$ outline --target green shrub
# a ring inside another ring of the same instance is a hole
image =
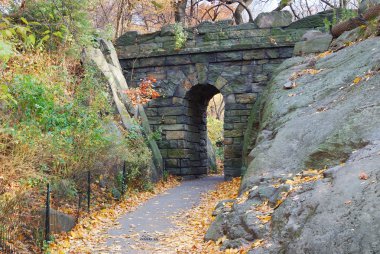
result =
[[[223,143],[223,121],[217,119],[210,116],[207,119],[207,126],[208,136],[210,139],[217,157],[218,159],[223,160],[224,156],[224,153],[223,146],[219,145],[219,144]]]
[[[184,47],[187,40],[188,34],[184,29],[182,24],[180,23],[175,23],[174,26],[175,44],[175,50],[179,50]]]
[[[71,179],[63,179],[57,178],[53,180],[52,185],[52,193],[57,197],[61,199],[74,199],[77,195],[78,193],[76,187],[76,183]]]

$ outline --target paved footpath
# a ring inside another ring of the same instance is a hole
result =
[[[189,209],[198,204],[202,193],[206,192],[215,188],[216,184],[223,181],[223,176],[208,176],[203,178],[184,181],[178,186],[149,200],[134,211],[126,214],[118,220],[120,226],[109,231],[109,237],[107,241],[108,248],[114,253],[176,253],[167,250],[163,250],[158,241],[160,237],[175,229],[175,225],[172,222],[172,218]]]

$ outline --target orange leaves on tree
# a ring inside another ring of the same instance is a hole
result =
[[[141,104],[145,104],[149,102],[150,100],[158,98],[161,95],[153,88],[153,84],[157,82],[157,80],[156,79],[152,77],[148,77],[148,78],[143,79],[140,84],[139,87],[135,88],[131,88],[128,90],[123,91],[123,93],[127,94],[128,97],[131,101],[134,106]]]

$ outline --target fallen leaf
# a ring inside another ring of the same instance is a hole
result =
[[[353,81],[353,82],[355,85],[359,83],[362,79],[361,77],[357,76]]]
[[[362,180],[367,180],[369,178],[367,174],[365,172],[361,172],[359,175],[359,179]]]

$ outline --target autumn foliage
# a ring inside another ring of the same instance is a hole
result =
[[[128,90],[123,91],[129,98],[134,106],[140,104],[145,104],[149,102],[151,100],[159,97],[161,95],[156,91],[154,90],[153,86],[157,81],[156,79],[152,77],[148,77],[148,78],[143,79],[140,84],[139,87],[135,88],[131,88]]]

